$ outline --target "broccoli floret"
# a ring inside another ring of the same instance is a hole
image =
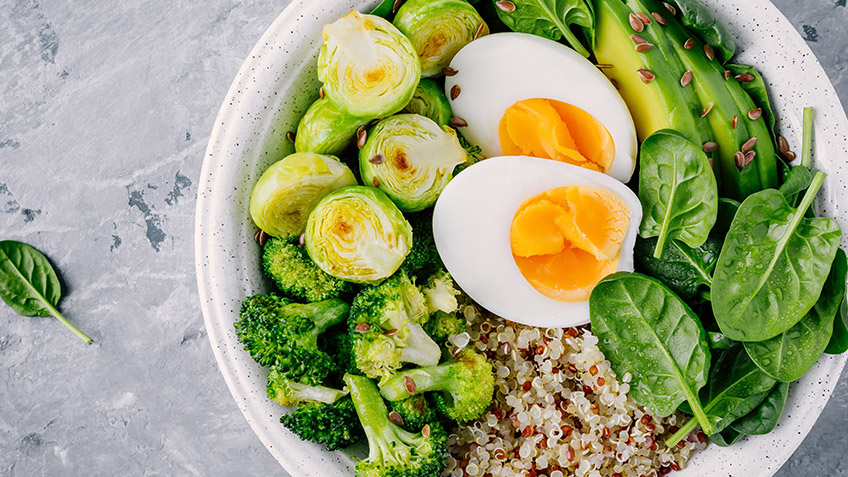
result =
[[[408,431],[419,432],[425,424],[430,424],[437,420],[436,413],[427,400],[424,394],[415,394],[406,399],[396,401],[391,403],[391,409],[399,414],[403,422],[402,427]]]
[[[319,340],[319,347],[330,355],[335,364],[334,368],[328,377],[328,381],[331,385],[342,387],[343,383],[342,378],[345,373],[357,374],[361,374],[354,362],[352,352],[352,341],[348,329],[347,322],[331,327],[327,332],[323,334]]]
[[[420,365],[436,365],[440,357],[440,348],[424,331],[421,324],[427,320],[428,316],[425,299],[420,291],[406,274],[401,271],[379,285],[363,289],[353,301],[348,321],[349,331],[352,341],[353,358],[357,368],[367,376],[373,378],[385,378],[389,376],[404,363],[412,363]]]
[[[295,406],[307,403],[324,403],[331,404],[348,394],[348,392],[319,385],[309,385],[296,382],[287,378],[276,369],[272,369],[269,376],[266,388],[267,396],[282,405],[287,406]]]
[[[430,423],[418,433],[411,433],[394,424],[388,417],[388,410],[375,384],[368,377],[350,375],[346,375],[344,379],[351,391],[351,397],[369,444],[369,456],[356,464],[357,475],[363,477],[439,477],[446,466],[447,448],[447,434],[437,422]]]
[[[280,422],[302,439],[323,444],[331,451],[348,447],[362,439],[364,434],[352,401],[349,397],[345,397],[333,404],[318,403],[305,405],[295,410],[291,414],[281,417]]]
[[[406,258],[400,268],[407,272],[410,276],[414,276],[423,271],[426,272],[432,271],[442,267],[442,262],[436,247],[433,235],[432,221],[433,213],[432,209],[426,209],[426,210],[414,213],[410,213],[405,215],[412,228],[412,246]]]
[[[240,318],[234,325],[237,336],[244,347],[259,364],[273,367],[286,378],[312,385],[321,384],[336,366],[332,357],[317,347],[317,338],[330,327],[345,320],[349,311],[349,306],[341,300],[333,299],[311,304],[295,304],[284,298],[272,295],[255,295],[244,300],[241,307]]]
[[[429,319],[424,325],[424,331],[438,343],[445,343],[449,337],[466,331],[466,327],[465,320],[457,316],[456,313],[445,313],[440,311],[431,314]]]
[[[428,310],[431,314],[440,311],[447,313],[452,313],[456,312],[458,308],[458,304],[456,296],[460,293],[455,287],[451,276],[443,268],[428,277],[426,284],[421,288],[426,300]]]
[[[265,245],[263,255],[263,266],[267,275],[274,280],[281,291],[286,295],[299,301],[314,302],[351,295],[354,288],[353,284],[334,277],[321,270],[308,255],[305,248],[300,246],[297,238],[282,239],[278,238],[272,238]]]
[[[467,347],[458,354],[455,360],[441,365],[418,368],[399,372],[384,382],[380,388],[382,395],[389,401],[405,400],[413,394],[433,391],[437,410],[454,421],[463,422],[478,418],[488,407],[492,401],[494,389],[494,377],[491,363],[481,354]]]

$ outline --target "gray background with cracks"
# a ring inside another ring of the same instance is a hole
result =
[[[52,319],[22,318],[0,305],[0,475],[285,475],[250,429],[228,391],[213,358],[198,305],[193,264],[193,224],[197,177],[214,116],[244,57],[288,1],[216,0],[171,3],[159,0],[128,2],[0,0],[0,237],[23,240],[46,252],[62,273],[66,288],[61,307],[67,316],[97,341],[89,348]],[[824,65],[844,104],[848,104],[848,8],[845,0],[775,0]],[[839,464],[848,447],[848,375],[844,375],[812,433],[778,475],[782,477],[848,475],[848,468]]]

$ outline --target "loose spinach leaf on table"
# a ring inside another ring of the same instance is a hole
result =
[[[497,13],[501,20],[513,31],[533,34],[553,40],[559,40],[564,37],[570,46],[576,51],[585,57],[589,57],[589,52],[580,42],[571,30],[571,25],[578,25],[591,32],[594,27],[594,13],[589,1],[581,0],[511,0],[516,8],[511,12],[506,12],[498,9]],[[492,0],[494,4],[498,0]]]
[[[772,188],[751,195],[741,205],[731,225],[717,263],[712,286],[712,303],[713,311],[722,333],[737,341],[763,341],[778,335],[795,325],[816,303],[828,274],[841,238],[841,229],[835,221],[825,218],[805,218],[804,214],[824,180],[824,174],[819,172],[802,200],[798,209],[791,207],[781,193]]]
[[[704,42],[716,47],[723,63],[729,61],[735,53],[736,47],[732,34],[727,26],[713,15],[712,11],[698,0],[674,0],[673,3],[680,12],[680,19],[681,23],[695,32]]]
[[[839,249],[820,296],[811,310],[795,325],[783,333],[765,341],[744,343],[745,348],[750,357],[761,370],[778,381],[789,382],[798,379],[811,369],[825,350],[832,336],[834,319],[845,297],[846,277],[848,273],[844,252]]]
[[[839,311],[834,319],[833,332],[825,352],[829,354],[840,354],[848,350],[848,293],[846,293],[839,308]],[[839,267],[844,269],[848,269],[848,260],[844,251],[839,248],[834,263],[834,267]]]
[[[694,249],[705,242],[716,220],[718,195],[716,180],[708,159],[702,149],[673,130],[660,130],[645,139],[641,147],[639,179],[639,197],[645,214],[639,232],[643,238],[658,237],[654,257],[661,258],[667,241],[671,239],[679,240]]]
[[[709,371],[710,351],[706,341],[706,334],[698,319],[685,303],[658,280],[639,274],[622,272],[608,276],[595,287],[590,298],[590,312],[592,329],[599,340],[598,346],[610,362],[618,376],[632,375],[631,393],[635,399],[659,416],[666,416],[675,411],[682,402],[688,401],[696,416],[705,417],[697,392],[706,382]],[[711,424],[704,421],[704,428],[709,429]]]
[[[56,307],[61,297],[61,285],[55,271],[43,254],[29,245],[15,241],[0,241],[0,298],[18,314],[29,317],[34,316],[44,317],[53,316],[61,322],[83,340],[90,344],[93,341],[64,318]]]
[[[705,433],[712,435],[723,430],[736,420],[753,411],[767,396],[776,382],[761,371],[750,359],[742,347],[736,347],[722,353],[710,372],[708,385],[700,392],[706,419],[712,426],[711,430],[704,429],[702,419],[692,419],[685,424],[672,436],[666,442],[668,446],[673,446],[700,424]]]
[[[729,428],[742,434],[751,435],[762,435],[770,433],[776,426],[782,414],[788,394],[789,387],[789,383],[777,383],[762,403],[756,408],[748,414],[732,423]]]
[[[661,258],[654,258],[653,253],[656,248],[657,238],[644,239],[639,237],[636,242],[634,253],[639,268],[647,274],[658,279],[670,288],[682,299],[689,300],[696,296],[702,286],[710,287],[712,280],[711,276],[721,247],[721,242],[717,239],[710,237],[700,247],[692,248],[677,240],[670,240],[664,250]]]

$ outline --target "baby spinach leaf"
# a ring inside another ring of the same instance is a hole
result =
[[[580,42],[571,30],[571,25],[577,25],[589,30],[594,29],[594,15],[591,6],[584,0],[511,0],[516,8],[511,12],[498,11],[498,17],[513,31],[533,34],[553,40],[559,40],[564,37],[569,45],[576,51],[585,57],[589,57],[589,52]],[[498,0],[492,0],[494,4]]]
[[[789,204],[794,207],[797,206],[800,194],[810,187],[814,174],[809,168],[802,166],[791,167],[787,176],[778,189],[786,198]]]
[[[739,343],[728,338],[720,332],[711,332],[707,331],[708,339],[708,343],[711,349],[723,350],[727,350],[732,348]]]
[[[848,273],[843,254],[836,257],[820,296],[813,308],[795,325],[781,334],[765,341],[744,343],[745,348],[751,358],[762,371],[778,381],[790,382],[799,378],[812,368],[826,348],[832,336],[834,319],[845,297],[846,277]]]
[[[824,180],[824,173],[818,172],[797,210],[791,207],[781,193],[774,189],[764,190],[751,195],[743,202],[732,223],[717,263],[712,286],[713,310],[721,331],[730,338],[739,341],[764,341],[782,333],[799,322],[817,301],[834,259],[841,237],[840,227],[835,221],[825,218],[805,218],[804,214]]]
[[[23,316],[55,317],[78,336],[90,345],[92,340],[66,320],[59,312],[56,307],[61,297],[61,285],[55,271],[43,254],[29,245],[15,241],[0,241],[0,298],[17,313]]]
[[[710,238],[700,246],[696,248],[692,248],[677,240],[670,240],[664,251],[661,258],[654,258],[653,253],[656,248],[657,238],[644,239],[639,237],[636,242],[634,253],[637,262],[641,270],[658,279],[670,288],[682,299],[689,300],[697,295],[701,286],[710,286],[712,281],[711,276],[722,244],[718,239]]]
[[[680,20],[682,24],[691,29],[705,42],[717,48],[723,62],[729,61],[735,53],[736,47],[732,34],[727,26],[713,15],[712,11],[697,0],[673,0],[680,12]]]
[[[719,432],[709,436],[710,441],[715,444],[721,447],[728,447],[734,444],[744,437],[744,434],[737,431],[731,427],[729,427]]]
[[[632,375],[631,393],[635,399],[659,416],[668,416],[684,401],[688,401],[696,416],[705,417],[697,392],[706,382],[709,370],[710,354],[705,332],[698,319],[685,303],[658,280],[639,274],[622,272],[608,276],[595,287],[590,298],[590,313],[593,333],[599,338],[598,346],[610,362],[618,376]],[[705,422],[705,428],[710,429],[710,422]]]
[[[836,316],[834,321],[833,332],[825,352],[829,354],[840,354],[848,350],[848,293],[846,293],[839,308],[839,311]],[[843,249],[838,249],[833,268],[848,269],[848,259]]]
[[[717,362],[712,368],[707,386],[700,392],[706,419],[713,426],[711,431],[705,430],[701,419],[691,419],[666,441],[667,446],[673,446],[692,431],[699,423],[706,434],[712,435],[723,430],[736,420],[748,414],[764,401],[775,384],[774,380],[763,373],[750,359],[741,346],[722,352]]]
[[[705,242],[716,220],[718,196],[716,179],[706,155],[701,148],[673,130],[659,130],[644,140],[640,151],[639,197],[645,213],[639,232],[643,238],[659,237],[653,257],[661,258],[668,239],[676,239],[695,249]]]
[[[718,201],[718,211],[716,223],[711,232],[711,236],[720,238],[723,240],[729,230],[731,224],[741,204],[737,201],[727,198],[720,198]]]
[[[756,408],[748,414],[734,422],[725,431],[731,429],[745,435],[762,435],[770,433],[776,426],[783,411],[788,394],[789,387],[789,383],[777,383],[763,402]]]
[[[374,15],[379,16],[386,19],[391,20],[396,12],[394,10],[394,4],[397,0],[383,0],[379,5],[372,10],[370,14]]]

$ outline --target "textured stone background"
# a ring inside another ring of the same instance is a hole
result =
[[[245,56],[288,0],[128,1],[0,0],[0,238],[27,241],[45,252],[61,271],[66,286],[61,308],[67,316],[97,341],[89,348],[52,319],[22,318],[0,305],[0,475],[285,475],[239,413],[217,368],[206,336],[196,294],[193,260],[194,197],[204,149],[218,106]],[[844,104],[848,104],[848,11],[845,0],[776,0],[823,63]],[[844,375],[821,419],[779,477],[848,475],[839,463],[848,447],[848,375]]]

